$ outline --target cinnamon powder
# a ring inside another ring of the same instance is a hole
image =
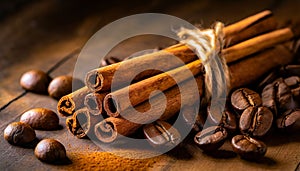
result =
[[[72,153],[69,153],[68,156],[72,162],[72,164],[68,165],[68,169],[73,170],[127,170],[148,170],[152,168],[153,170],[154,165],[160,161],[164,158],[166,157],[162,156],[159,156],[151,158],[140,159],[124,158],[108,152],[76,152]]]

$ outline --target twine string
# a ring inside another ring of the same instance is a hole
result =
[[[205,69],[205,98],[208,102],[211,99],[222,99],[226,98],[229,86],[230,80],[228,67],[225,60],[221,54],[223,48],[224,40],[224,34],[223,32],[224,24],[220,22],[216,22],[213,28],[209,29],[189,29],[181,27],[177,33],[178,37],[182,40],[180,42],[188,46],[192,50],[194,51],[196,55],[200,58]]]

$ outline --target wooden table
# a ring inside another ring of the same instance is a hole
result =
[[[10,1],[11,5],[18,5],[15,10],[8,10],[10,6],[1,6],[6,3],[0,4],[0,9],[6,8],[0,19],[0,80],[0,123],[1,137],[3,137],[3,131],[8,124],[14,121],[18,121],[23,112],[35,107],[44,107],[56,110],[57,101],[45,95],[39,95],[25,92],[19,85],[20,76],[29,69],[40,69],[46,71],[53,77],[66,74],[72,75],[75,63],[80,50],[86,42],[98,29],[115,20],[133,14],[151,12],[170,14],[181,18],[193,23],[200,23],[205,27],[210,26],[213,22],[218,20],[228,24],[265,9],[271,9],[281,23],[285,23],[289,20],[300,21],[299,11],[300,1],[289,0],[281,1],[276,0],[254,1],[226,1],[208,0],[184,2],[167,0],[163,2],[156,0],[148,3],[137,1],[115,2],[102,3],[97,1],[62,1],[57,0],[49,1],[45,0],[24,2],[25,1]],[[173,170],[294,170],[299,170],[300,154],[300,134],[288,136],[284,135],[272,135],[265,140],[269,148],[264,159],[259,162],[251,162],[245,161],[234,155],[228,142],[223,147],[217,158],[205,154],[192,143],[186,145],[182,153],[188,154],[188,158],[165,155],[171,159],[166,162],[159,163],[152,169]],[[0,170],[43,170],[72,169],[71,165],[67,166],[57,166],[42,163],[34,157],[32,149],[27,149],[10,145],[2,138],[0,138]],[[109,54],[122,58],[139,50],[167,46],[174,42],[157,36],[140,36],[121,43]],[[88,140],[80,140],[72,136],[65,127],[65,118],[60,118],[60,123],[64,128],[56,131],[36,131],[39,139],[50,137],[57,139],[66,146],[68,153],[97,150],[97,146]],[[70,160],[74,159],[71,154]],[[98,43],[105,43],[104,40]]]

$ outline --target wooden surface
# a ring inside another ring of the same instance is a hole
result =
[[[44,107],[56,110],[57,101],[45,95],[39,95],[25,92],[19,85],[20,76],[26,71],[32,69],[40,69],[46,71],[53,77],[65,74],[72,74],[78,53],[85,43],[98,29],[119,18],[138,13],[151,12],[163,13],[177,16],[190,22],[210,26],[213,22],[218,20],[228,24],[265,9],[271,9],[281,23],[285,23],[289,20],[300,21],[299,11],[300,1],[288,0],[266,0],[262,2],[258,1],[235,1],[229,0],[225,1],[209,0],[183,2],[167,0],[163,2],[156,0],[147,3],[138,1],[102,3],[98,1],[64,1],[55,0],[51,1],[41,0],[43,1],[31,1],[13,11],[3,14],[0,19],[0,80],[0,128],[1,132],[0,139],[0,170],[55,170],[59,169],[66,170],[71,169],[73,165],[60,166],[45,164],[39,161],[34,157],[32,149],[27,149],[10,145],[3,139],[3,131],[8,124],[14,121],[18,121],[23,112],[35,107]],[[234,155],[228,142],[223,146],[218,155],[213,157],[203,153],[192,143],[186,143],[183,148],[165,155],[167,160],[159,162],[151,169],[174,170],[291,170],[299,170],[300,154],[300,135],[279,135],[275,134],[268,137],[265,141],[269,148],[264,159],[259,162],[251,162],[245,161]],[[65,118],[60,118],[60,123],[64,128],[56,131],[36,131],[39,139],[50,137],[55,138],[62,142],[67,149],[68,155],[71,161],[76,162],[73,153],[99,150],[98,146],[87,140],[80,140],[72,136],[65,128]],[[156,36],[141,36],[126,41],[114,48],[110,54],[122,58],[139,50],[171,45],[173,41]]]

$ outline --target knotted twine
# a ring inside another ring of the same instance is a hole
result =
[[[230,86],[230,79],[228,67],[224,58],[221,53],[223,48],[224,40],[224,34],[223,32],[224,24],[220,22],[216,22],[213,28],[209,29],[189,29],[181,27],[177,33],[178,37],[182,40],[180,42],[186,45],[200,58],[205,69],[205,100],[208,101],[211,99],[217,100],[218,99],[225,99],[227,95],[228,89]]]

